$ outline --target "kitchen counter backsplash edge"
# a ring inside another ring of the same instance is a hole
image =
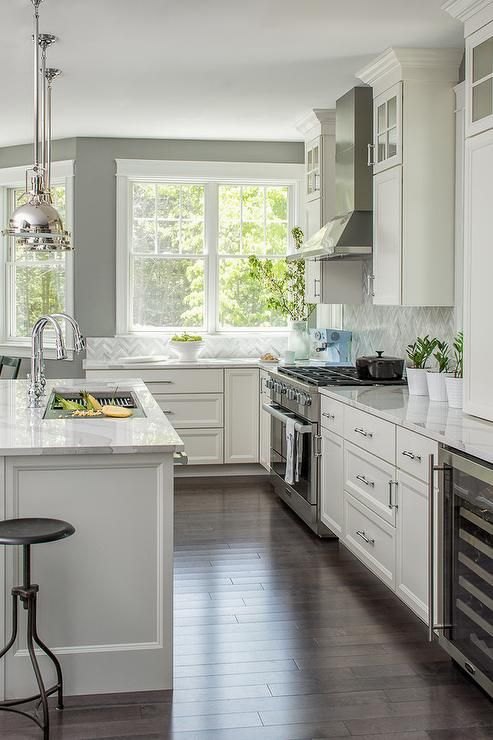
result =
[[[434,440],[487,462],[493,463],[493,423],[465,414],[462,410],[451,408],[446,404],[432,402],[425,396],[410,396],[406,387],[397,387],[336,388],[319,388],[320,394],[331,398]]]

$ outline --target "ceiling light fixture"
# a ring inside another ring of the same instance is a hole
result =
[[[39,6],[43,0],[31,0],[34,10],[34,31],[33,35],[34,53],[34,160],[33,167],[26,171],[26,186],[24,196],[27,200],[16,208],[10,218],[8,227],[3,230],[3,235],[15,238],[18,244],[26,247],[30,251],[54,252],[72,250],[71,236],[64,228],[61,217],[54,206],[51,191],[52,121],[52,81],[60,74],[60,70],[46,67],[46,49],[56,41],[56,37],[51,34],[39,34]],[[30,189],[28,184],[30,178]]]

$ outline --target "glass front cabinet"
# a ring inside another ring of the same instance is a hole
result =
[[[322,137],[317,137],[306,144],[306,200],[309,201],[320,197],[321,183],[321,159]]]
[[[466,99],[467,135],[471,136],[486,130],[493,128],[493,21],[467,38],[466,43],[466,53],[467,57],[466,70],[467,95]]]
[[[400,82],[374,98],[374,127],[373,162],[369,155],[369,163],[373,163],[373,168],[375,174],[389,168],[402,163],[402,83]]]

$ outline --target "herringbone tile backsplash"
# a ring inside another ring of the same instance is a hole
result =
[[[361,305],[344,305],[343,321],[344,328],[353,332],[352,350],[354,359],[358,356],[374,353],[378,350],[383,350],[386,355],[406,357],[406,347],[418,336],[430,335],[450,342],[455,334],[454,321],[454,309],[449,307],[411,307],[389,306],[374,306],[371,299],[364,290],[365,299]],[[367,272],[364,268],[363,277],[365,287]]]

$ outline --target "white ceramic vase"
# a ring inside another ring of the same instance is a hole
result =
[[[426,377],[430,401],[442,403],[447,403],[447,393],[445,384],[446,374],[444,373],[427,371]]]
[[[423,368],[407,368],[406,372],[409,394],[419,396],[428,396],[427,374],[427,370]]]
[[[446,388],[449,406],[452,408],[462,409],[463,405],[463,378],[459,378],[451,376],[445,378]]]
[[[290,320],[290,329],[288,337],[288,350],[295,352],[295,360],[306,360],[309,356],[310,347],[309,338],[306,321],[296,321]]]

